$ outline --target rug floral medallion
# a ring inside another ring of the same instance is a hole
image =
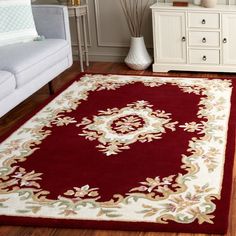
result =
[[[215,225],[217,207],[222,198],[222,193],[228,129],[231,106],[232,84],[231,80],[213,79],[110,75],[83,75],[80,79],[74,82],[0,144],[0,213],[2,217],[49,219],[97,222],[117,222],[150,223],[157,225],[156,230],[173,225],[192,226]]]

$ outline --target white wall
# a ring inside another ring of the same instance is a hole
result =
[[[89,56],[91,61],[122,61],[127,53],[129,45],[130,38],[130,34],[121,8],[119,0],[83,0],[88,2],[89,6],[90,20],[90,37],[88,38],[89,42]],[[152,31],[151,12],[149,8],[144,21],[144,25],[143,29],[146,44],[150,49],[151,54],[152,52]],[[36,3],[39,4],[46,4],[57,3],[57,0],[37,0]],[[72,45],[74,42],[74,23],[72,19],[71,22]],[[77,51],[74,47],[74,54],[76,55]],[[151,0],[151,2],[156,2],[156,0]]]

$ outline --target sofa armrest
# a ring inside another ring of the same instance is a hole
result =
[[[69,44],[71,44],[71,40],[69,23],[68,10],[66,6],[54,5],[33,5],[32,7],[36,28],[39,35],[42,35],[46,37],[46,38],[63,39],[67,40]]]

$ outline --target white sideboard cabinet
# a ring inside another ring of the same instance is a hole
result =
[[[172,70],[199,71],[224,72],[236,72],[236,6],[232,5],[218,5],[214,8],[206,8],[198,6],[190,5],[187,7],[175,7],[170,3],[157,3],[151,6],[152,12],[154,47],[154,57],[153,72],[166,72]]]

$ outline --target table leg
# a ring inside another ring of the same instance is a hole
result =
[[[87,36],[86,21],[86,20],[85,16],[86,15],[82,16],[83,31],[84,41],[84,49],[85,55],[86,65],[88,68],[89,64],[88,49]]]
[[[75,13],[75,17],[76,33],[77,37],[78,51],[79,62],[80,61],[81,72],[84,72],[83,63],[83,52],[81,44],[81,38],[80,25],[79,18],[76,13],[76,10]]]

